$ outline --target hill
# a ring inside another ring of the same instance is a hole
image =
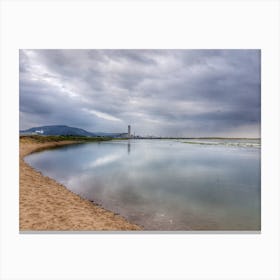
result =
[[[65,136],[69,135],[76,136],[82,136],[93,137],[102,136],[113,137],[117,137],[122,135],[122,133],[111,133],[95,132],[97,133],[90,132],[80,128],[65,126],[67,125],[50,125],[52,126],[47,126],[33,127],[29,129],[25,130],[20,130],[20,135],[37,135],[56,136],[61,135]]]

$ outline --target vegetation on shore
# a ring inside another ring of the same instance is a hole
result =
[[[50,136],[32,135],[28,135],[23,136],[20,136],[20,139],[23,140],[28,140],[33,142],[42,143],[53,142],[70,141],[87,142],[91,142],[108,141],[113,139],[110,137],[95,137],[79,136],[75,136],[69,135],[65,136],[61,135],[57,136]]]
[[[67,141],[91,142],[109,141],[112,140],[127,140],[131,138],[124,137],[120,138],[116,138],[105,136],[92,137],[86,136],[64,135],[51,136],[35,135],[21,135],[20,138],[22,140],[27,140],[38,143],[56,142]],[[190,138],[182,138],[164,137],[156,138],[142,137],[140,138],[135,138],[138,139],[152,139],[159,140],[157,139],[166,140],[228,140],[260,140],[260,138],[234,138],[212,137],[204,137],[196,138],[198,137]],[[198,144],[198,142],[187,141],[184,143]]]

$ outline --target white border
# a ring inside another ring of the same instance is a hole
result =
[[[279,1],[273,1],[158,1],[102,1],[7,1],[1,1],[1,158],[1,215],[0,274],[2,279],[250,279],[280,279],[279,264],[280,233],[279,228],[279,169],[279,76]],[[262,49],[262,234],[211,234],[161,235],[151,234],[123,235],[75,235],[67,234],[51,235],[43,234],[39,235],[19,234],[18,228],[18,58],[19,48],[211,48],[253,48]]]

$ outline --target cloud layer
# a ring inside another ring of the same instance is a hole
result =
[[[20,50],[20,128],[25,129],[35,126],[61,124],[79,127],[90,131],[117,132],[126,132],[128,123],[132,125],[132,131],[139,135],[176,136],[217,136],[256,137],[260,136],[261,93],[260,64],[260,50],[255,50]]]

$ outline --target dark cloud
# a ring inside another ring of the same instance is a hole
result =
[[[136,133],[141,135],[182,136],[260,136],[261,93],[260,64],[260,50],[255,50],[21,50],[19,59],[20,81],[20,129],[49,124],[63,124],[80,127],[92,131],[120,132],[126,130],[127,124],[131,124]]]

